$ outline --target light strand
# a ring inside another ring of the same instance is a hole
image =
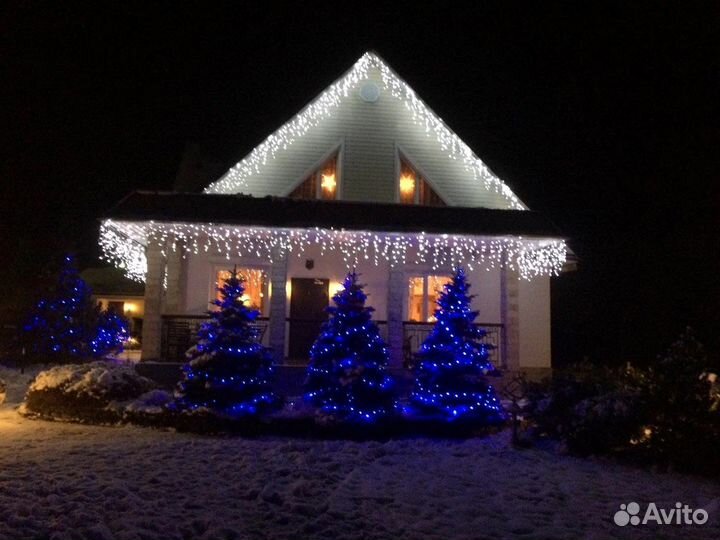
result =
[[[101,224],[100,245],[104,259],[112,263],[134,280],[144,281],[147,270],[146,246],[157,246],[164,258],[171,252],[181,251],[183,256],[205,254],[227,258],[250,257],[272,262],[279,252],[301,257],[309,246],[319,246],[322,256],[332,253],[339,253],[348,269],[370,264],[379,265],[383,260],[393,267],[411,264],[429,266],[434,270],[464,266],[489,270],[503,267],[517,272],[520,278],[528,280],[538,276],[559,275],[566,260],[566,245],[563,239],[527,239],[517,236],[489,237],[442,234],[408,233],[390,233],[314,228],[271,228],[204,223],[162,222],[135,222],[108,220]]]
[[[485,189],[494,191],[502,196],[510,209],[525,210],[525,206],[505,183],[491,172],[485,164],[474,153],[415,93],[412,88],[403,81],[377,56],[371,53],[365,53],[346,74],[328,88],[316,99],[252,150],[245,158],[234,166],[220,179],[209,185],[203,192],[219,194],[236,194],[246,187],[248,178],[258,173],[269,160],[274,159],[278,151],[284,150],[334,112],[344,99],[363,81],[368,79],[370,70],[374,68],[380,72],[382,85],[393,97],[402,101],[411,113],[415,124],[423,127],[427,135],[434,134],[439,146],[451,159],[460,161],[476,180],[482,181]]]

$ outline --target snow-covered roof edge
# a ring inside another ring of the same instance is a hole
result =
[[[523,210],[528,209],[505,183],[491,172],[481,159],[415,94],[414,90],[391,69],[376,53],[366,52],[351,68],[292,118],[269,136],[222,177],[205,188],[204,193],[230,194],[240,192],[245,185],[247,178],[259,171],[269,159],[273,159],[278,151],[286,149],[297,139],[316,126],[338,106],[343,98],[347,97],[367,75],[372,67],[380,71],[384,87],[393,96],[403,101],[412,114],[416,124],[424,126],[427,133],[434,133],[442,149],[447,152],[451,158],[461,160],[468,171],[472,172],[475,178],[483,183],[484,188],[501,194],[507,202],[510,209]]]

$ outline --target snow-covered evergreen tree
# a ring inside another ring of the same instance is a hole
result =
[[[310,349],[310,363],[305,384],[306,399],[325,413],[349,421],[372,421],[389,415],[394,411],[393,381],[386,371],[388,360],[388,348],[379,333],[378,327],[371,319],[373,308],[365,306],[366,295],[357,280],[357,274],[353,272],[346,276],[342,289],[333,298],[335,305],[327,308],[330,318],[323,326],[320,335]]]
[[[234,268],[230,276],[219,289],[220,299],[211,302],[220,309],[208,311],[212,319],[202,325],[198,333],[197,342],[188,352],[189,363],[183,367],[183,377],[178,385],[174,407],[186,411],[206,409],[218,415],[233,418],[257,414],[274,409],[279,403],[277,396],[271,391],[270,380],[273,371],[272,360],[267,348],[259,343],[257,327],[253,324],[259,315],[258,311],[248,308],[243,303],[244,285]]]
[[[488,357],[491,345],[482,342],[486,332],[474,323],[479,312],[470,309],[471,296],[468,292],[469,288],[464,270],[458,267],[450,283],[446,284],[437,301],[438,306],[435,312],[436,322],[431,332],[421,346],[416,356],[418,361],[415,385],[411,398],[412,402],[421,410],[453,419],[459,418],[486,421],[494,421],[503,418],[502,408],[493,388],[486,379],[486,374],[493,369]]]

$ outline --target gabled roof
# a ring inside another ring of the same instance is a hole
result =
[[[272,197],[259,198],[237,195],[214,195],[190,193],[136,191],[125,198],[103,217],[118,221],[147,221],[201,223],[296,228],[312,227],[370,231],[484,235],[492,236],[515,235],[527,237],[562,238],[561,234],[553,224],[536,212],[462,207],[426,207],[409,205],[340,201],[307,200]]]
[[[460,138],[418,97],[410,86],[405,82],[375,53],[367,52],[356,62],[352,68],[331,85],[296,115],[264,140],[221,178],[207,187],[204,192],[210,194],[240,194],[247,186],[248,179],[262,171],[270,160],[286,150],[335,111],[363,81],[367,80],[371,70],[378,70],[383,89],[394,98],[402,101],[410,112],[414,123],[430,137],[434,137],[439,148],[452,159],[461,163],[478,183],[478,187],[499,194],[505,202],[505,209],[526,210],[525,206],[505,183],[492,173],[488,168]]]

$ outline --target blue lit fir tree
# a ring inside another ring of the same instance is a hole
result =
[[[415,386],[410,399],[420,412],[432,415],[438,415],[451,420],[459,419],[491,423],[503,419],[504,414],[492,386],[488,382],[485,375],[494,369],[489,360],[490,345],[483,342],[485,331],[473,323],[479,313],[470,309],[472,296],[468,294],[469,287],[464,270],[459,267],[439,295],[435,312],[436,322],[431,332],[421,346],[416,355],[417,362]]]
[[[329,319],[322,327],[321,333],[310,349],[310,362],[305,383],[305,399],[324,413],[342,420],[370,422],[387,417],[393,413],[395,408],[392,379],[386,372],[389,353],[376,325],[371,319],[374,308],[364,306],[367,297],[358,281],[357,273],[352,272],[346,276],[342,288],[333,298],[335,305],[327,308]]]
[[[101,355],[111,351],[120,351],[123,347],[123,343],[129,338],[129,323],[127,318],[117,312],[112,308],[108,306],[108,310],[98,312],[94,336],[89,343],[94,355]]]
[[[94,302],[91,289],[80,276],[74,256],[66,255],[55,284],[36,305],[24,327],[26,347],[31,355],[41,355],[56,359],[70,359],[78,357],[97,357],[119,348],[127,337],[128,327],[127,321],[121,316],[113,313],[101,312],[99,305]]]
[[[182,411],[204,410],[223,417],[234,418],[252,416],[273,410],[280,405],[279,399],[272,391],[270,382],[273,370],[272,361],[269,350],[260,343],[258,330],[254,323],[260,313],[244,305],[242,298],[244,294],[244,284],[233,269],[231,276],[218,289],[221,298],[212,302],[220,309],[208,311],[211,319],[202,325],[197,336],[197,343],[188,352],[189,363],[184,366],[182,379],[178,385],[173,408]]]

